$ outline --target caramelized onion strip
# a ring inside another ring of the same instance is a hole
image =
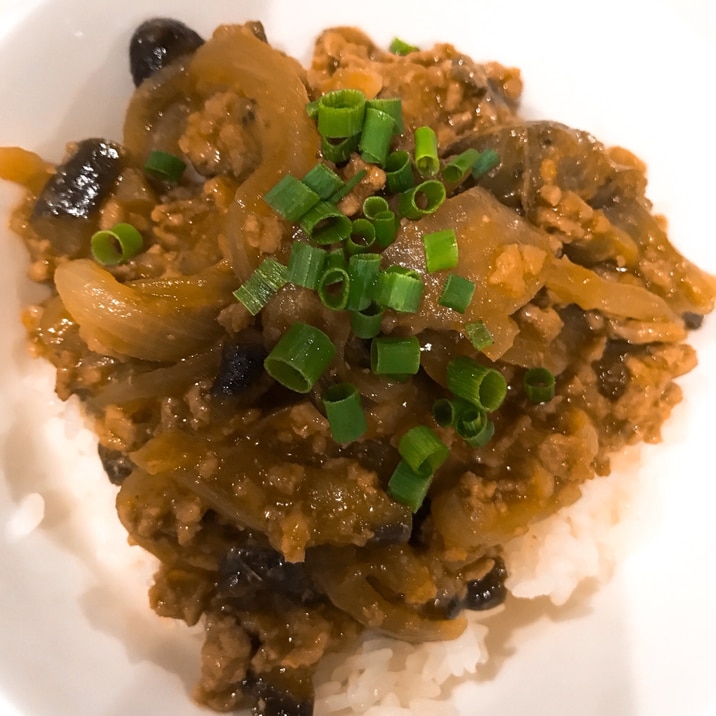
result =
[[[101,353],[132,357],[150,361],[175,361],[200,350],[219,335],[221,329],[214,319],[229,296],[226,272],[174,280],[173,292],[170,284],[161,280],[154,286],[146,280],[135,285],[119,283],[109,272],[87,258],[64,263],[56,269],[55,278],[57,290],[68,312],[80,326],[80,335],[91,349]],[[152,290],[156,290],[162,295],[153,295]]]

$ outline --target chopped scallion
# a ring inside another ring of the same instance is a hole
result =
[[[122,222],[115,224],[110,230],[101,230],[92,235],[90,242],[91,253],[97,262],[106,266],[113,266],[127,261],[141,252],[143,245],[143,239],[141,234],[132,224]]]
[[[330,201],[335,204],[339,202],[353,190],[363,179],[367,174],[367,169],[362,169],[353,176],[340,188],[331,196]]]
[[[460,313],[464,313],[471,301],[475,291],[475,284],[470,280],[456,274],[449,274],[444,286],[438,302],[441,305],[452,309]]]
[[[367,423],[361,403],[360,396],[355,386],[349,383],[341,383],[329,387],[322,396],[322,401],[334,440],[338,443],[344,444],[352,442],[362,436],[367,431]]]
[[[291,250],[287,270],[287,280],[293,284],[311,289],[315,289],[322,274],[327,254],[325,250],[300,241],[294,241],[291,245]]]
[[[318,100],[314,100],[307,103],[305,108],[307,113],[308,117],[312,119],[316,119],[318,115],[319,104]]]
[[[494,337],[485,324],[481,321],[476,321],[472,322],[468,322],[463,325],[463,332],[476,350],[481,351],[494,343]]]
[[[414,134],[415,144],[414,155],[416,168],[422,177],[431,177],[436,175],[440,168],[440,164],[438,156],[438,147],[437,136],[434,130],[428,126],[421,126],[416,129]]]
[[[350,313],[351,329],[354,335],[362,339],[368,339],[376,337],[380,331],[384,312],[377,304],[372,304],[361,311],[354,311]]]
[[[299,322],[292,324],[264,360],[264,367],[267,373],[284,386],[298,393],[305,393],[309,392],[336,355],[336,349],[330,338],[321,330],[313,326]]]
[[[338,248],[328,251],[324,268],[324,272],[331,268],[340,268],[347,271],[347,259],[344,250],[341,248]]]
[[[365,120],[359,144],[362,159],[367,162],[384,166],[389,153],[391,140],[395,130],[395,121],[390,114],[370,107],[365,113]]]
[[[350,137],[360,134],[364,123],[366,97],[360,90],[352,89],[338,89],[323,94],[318,101],[317,127],[321,136],[332,139],[338,139]]]
[[[317,163],[303,178],[303,183],[315,192],[321,200],[328,200],[337,191],[343,186],[343,181],[335,172],[323,163]]]
[[[492,412],[500,406],[506,396],[507,388],[505,378],[499,371],[485,366],[466,356],[461,355],[454,358],[447,364],[447,387],[455,395],[466,400],[487,412]]]
[[[440,439],[430,427],[419,425],[412,428],[401,437],[398,444],[398,450],[402,458],[416,473],[421,474],[427,471],[435,472],[449,456],[449,449]]]
[[[281,180],[264,195],[264,199],[269,206],[286,220],[293,222],[297,221],[320,201],[319,195],[297,178],[290,174],[285,174]]]
[[[428,272],[434,272],[440,270],[455,268],[458,264],[458,246],[456,233],[454,229],[446,229],[423,235],[422,239],[425,250],[426,264]]]
[[[327,265],[320,279],[316,288],[319,297],[323,305],[333,310],[343,310],[346,306],[350,289],[350,278],[346,267],[337,263],[330,264],[327,260]]]
[[[380,272],[381,256],[375,253],[362,253],[350,256],[348,263],[348,274],[350,278],[350,288],[345,308],[351,311],[362,311],[368,308],[373,300]]]
[[[145,173],[160,180],[169,182],[174,184],[179,183],[186,167],[186,163],[180,158],[173,154],[158,150],[153,150],[148,154],[144,167]]]
[[[478,179],[497,166],[500,162],[500,158],[497,152],[492,149],[488,149],[482,152],[474,164],[472,170],[472,174],[475,179]]]
[[[252,315],[257,315],[273,295],[287,283],[287,267],[270,257],[266,257],[242,285],[233,294],[238,301],[243,304]]]
[[[399,194],[413,187],[415,182],[410,155],[406,150],[399,150],[389,154],[386,160],[384,168],[386,172],[386,189],[392,194]]]
[[[306,233],[315,243],[323,245],[327,244],[338,243],[344,240],[350,235],[352,224],[351,220],[346,216],[331,202],[320,202],[307,211],[300,219],[299,224]]]
[[[392,210],[388,210],[380,212],[374,216],[373,222],[375,227],[376,239],[376,243],[381,250],[392,244],[396,237],[397,233],[398,224],[396,216]]]
[[[407,191],[403,192],[399,195],[399,210],[401,215],[410,219],[418,219],[428,214],[435,212],[442,204],[446,197],[446,190],[444,185],[439,180],[427,180]]]
[[[432,474],[428,471],[421,473],[416,473],[405,461],[401,460],[389,480],[387,490],[388,495],[398,502],[407,506],[414,513],[419,510],[426,497],[432,481]]]
[[[555,377],[549,370],[543,367],[535,367],[527,370],[524,376],[524,385],[525,391],[529,400],[534,403],[542,403],[550,401],[555,396]]]
[[[386,199],[377,195],[372,195],[365,199],[362,206],[362,211],[365,218],[372,221],[375,219],[376,215],[389,210],[389,205]]]
[[[346,253],[350,256],[369,251],[375,242],[375,229],[374,224],[367,219],[363,218],[353,220],[351,232],[345,242],[345,247]]]
[[[445,398],[440,398],[433,403],[432,410],[433,417],[437,425],[441,427],[453,427],[456,421],[459,412],[457,400]]]
[[[475,406],[461,411],[457,418],[455,429],[458,435],[467,443],[472,447],[482,447],[491,439],[494,433],[494,425],[487,415],[485,411]]]
[[[451,159],[443,168],[442,175],[446,182],[453,184],[458,184],[464,180],[471,171],[473,166],[479,158],[480,154],[476,148],[468,148],[457,156]]]
[[[395,123],[394,132],[401,135],[404,131],[404,126],[402,110],[402,100],[399,98],[375,98],[366,101],[366,109],[376,109],[388,114],[393,118]]]
[[[334,140],[326,137],[322,137],[321,142],[321,153],[325,159],[339,165],[347,162],[350,158],[352,153],[357,150],[360,138],[360,134],[342,139]]]
[[[392,266],[380,273],[378,281],[375,300],[381,306],[401,312],[415,313],[419,310],[424,290],[424,283],[419,273],[401,266]]]
[[[371,343],[371,371],[377,375],[385,375],[400,376],[417,374],[420,366],[420,343],[416,336],[401,337],[387,336],[374,337]]]
[[[420,51],[418,47],[408,43],[396,37],[391,42],[389,46],[389,51],[394,54],[403,56],[415,52]]]

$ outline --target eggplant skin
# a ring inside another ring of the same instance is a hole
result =
[[[182,22],[167,18],[152,18],[138,26],[131,39],[129,49],[130,69],[135,86],[139,86],[142,82],[176,59],[191,53],[204,43],[203,38]]]
[[[64,162],[58,166],[55,174],[51,176],[43,188],[34,206],[32,215],[32,219],[66,217],[88,219],[98,208],[114,187],[123,167],[123,151],[118,144],[99,138],[90,138],[78,142],[74,153]]]

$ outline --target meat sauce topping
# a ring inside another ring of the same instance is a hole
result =
[[[403,55],[381,49],[358,29],[340,27],[321,33],[308,68],[270,46],[260,22],[219,27],[207,41],[178,21],[159,18],[143,23],[132,38],[130,57],[134,84],[121,140],[89,138],[68,146],[66,158],[56,167],[20,149],[0,149],[0,175],[24,184],[27,194],[10,221],[30,252],[30,277],[51,287],[51,296],[23,314],[33,352],[56,365],[59,397],[79,396],[98,435],[100,460],[117,491],[117,511],[132,540],[160,560],[149,598],[156,613],[206,627],[196,700],[219,711],[251,706],[257,714],[312,714],[312,673],[324,653],[346,647],[366,629],[414,642],[456,638],[466,627],[464,609],[489,610],[507,597],[501,546],[532,523],[579,499],[581,483],[610,471],[610,455],[629,443],[660,440],[660,427],[682,395],[674,380],[696,364],[686,337],[713,308],[716,282],[677,253],[645,195],[645,165],[625,149],[606,147],[587,133],[557,123],[526,121],[519,116],[520,73],[496,63],[478,64],[447,43]],[[388,123],[391,162],[408,156],[409,189],[391,189],[393,167],[356,143],[341,158],[332,154],[342,142],[319,133],[318,100],[352,88]],[[289,174],[304,188],[319,163],[342,189],[329,206],[335,224],[347,221],[357,250],[315,241],[329,219],[312,222],[266,200]],[[343,272],[356,250],[377,270],[358,302],[369,329],[340,304],[340,271],[318,291],[290,264],[297,243]],[[299,391],[285,374],[312,372],[316,363],[268,370],[280,342],[296,325],[310,328],[295,351],[326,338],[326,364]],[[141,235],[141,250],[107,266],[92,258],[92,236],[104,230],[114,251],[124,252],[119,224]],[[338,442],[326,397],[337,384],[358,409],[345,428],[356,435]],[[454,232],[451,267],[428,270],[424,236]],[[415,164],[417,130],[428,127],[434,134],[437,168],[421,175]],[[458,364],[492,381],[498,394],[490,410],[485,380],[475,393],[463,393],[453,373]],[[371,243],[369,205],[393,214],[393,236]],[[417,362],[377,371],[374,352],[398,345]],[[420,182],[445,196],[427,210],[430,196],[414,196],[420,219],[405,210],[401,195]],[[554,379],[554,394],[534,400],[524,384],[535,368]],[[148,156],[181,159],[181,175],[146,170]],[[255,312],[237,297],[253,279],[266,294]],[[469,294],[446,306],[443,292],[450,276],[460,277]],[[394,304],[393,282],[418,291],[415,305]],[[476,157],[459,178],[448,181],[446,167],[459,157]],[[398,99],[401,120],[389,121],[387,100]]]

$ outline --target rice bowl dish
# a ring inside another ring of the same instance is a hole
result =
[[[485,655],[483,650],[479,643],[463,644],[462,647],[468,655],[466,663],[467,665],[472,658],[473,665],[484,660]],[[32,526],[32,522],[37,522],[40,506],[37,498],[31,498],[27,503],[23,502],[24,513],[28,520],[27,524]],[[584,574],[588,576],[603,576],[604,564],[598,559],[591,559],[591,565],[584,568]],[[579,579],[574,575],[572,586],[566,585],[561,592],[558,590],[554,598],[558,601],[562,601],[566,600],[573,586]],[[11,531],[14,536],[13,539],[20,540],[23,534],[29,530],[29,527],[24,527],[19,521],[14,523],[13,529]],[[434,656],[428,658],[428,669],[431,671],[436,663],[446,664],[442,657]],[[386,658],[385,653],[385,645],[381,643],[377,643],[370,647],[366,647],[374,650],[376,654],[382,654],[381,658]],[[578,531],[579,525],[585,525],[584,518],[575,515],[572,519],[572,525],[571,530]],[[51,524],[52,512],[48,507],[51,502],[46,501],[45,508],[45,525],[48,525],[48,516]],[[331,693],[330,690],[322,695],[320,691],[317,694],[317,698],[335,699],[335,694]],[[437,669],[436,674],[436,679],[440,679],[445,678],[445,674],[450,674],[449,668],[447,672]],[[607,511],[611,510],[613,506],[623,504],[623,500],[619,499],[616,503],[606,500],[605,505],[611,505]],[[459,672],[461,668],[471,671],[473,667],[460,667],[459,665],[453,665],[451,668]],[[35,494],[42,496],[43,490],[39,489],[33,492],[31,489],[30,494]],[[533,586],[533,593],[540,593],[541,586]],[[607,515],[606,522],[609,523],[612,521],[612,515]],[[444,39],[453,39],[446,37],[436,37],[435,40]],[[430,697],[429,690],[427,687],[425,697]],[[554,591],[551,587],[547,587],[546,591]],[[138,604],[143,604],[138,595]],[[499,54],[495,53],[495,57],[500,59]],[[501,619],[503,615],[499,615],[495,618]],[[58,430],[57,423],[53,429]],[[91,455],[91,447],[87,454]],[[101,537],[97,543],[101,545]],[[698,341],[700,334],[696,334]],[[563,527],[558,529],[564,530],[567,528]],[[593,529],[587,525],[588,530]],[[90,456],[86,460],[91,461]],[[419,708],[416,704],[415,708]]]

